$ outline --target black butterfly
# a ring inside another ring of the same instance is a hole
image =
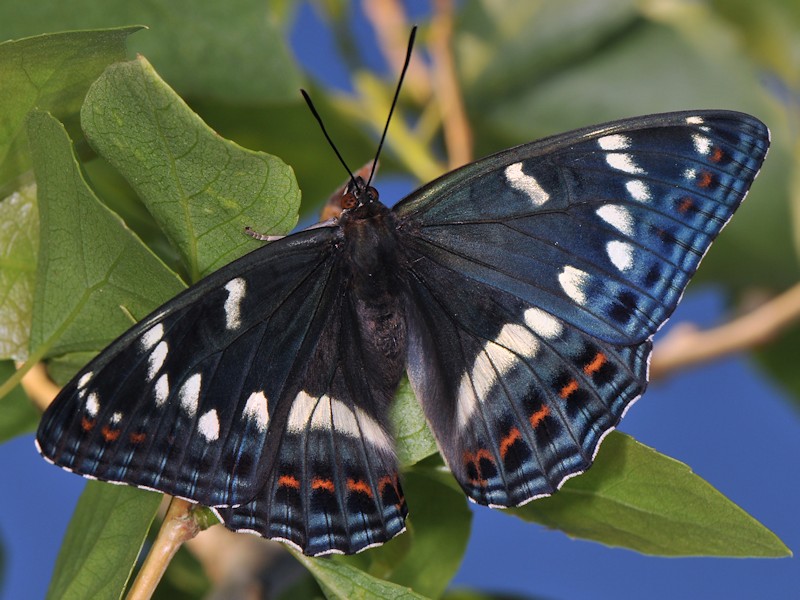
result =
[[[339,218],[271,243],[218,270],[158,309],[115,341],[66,385],[43,417],[36,440],[49,461],[85,476],[157,490],[211,506],[229,529],[253,532],[294,545],[307,554],[353,553],[384,542],[403,531],[406,511],[387,413],[400,379],[406,371],[450,469],[470,499],[495,507],[515,506],[556,491],[569,478],[589,468],[601,441],[645,388],[652,336],[671,314],[706,250],[745,196],[768,150],[769,130],[755,118],[735,112],[697,111],[644,116],[583,129],[506,150],[454,171],[417,190],[391,210],[378,201],[378,192],[358,176],[344,190]]]

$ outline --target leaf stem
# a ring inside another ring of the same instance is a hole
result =
[[[183,543],[195,537],[200,529],[192,514],[193,505],[188,501],[178,498],[173,498],[155,541],[128,593],[127,600],[147,600],[152,597],[167,568],[175,554]]]

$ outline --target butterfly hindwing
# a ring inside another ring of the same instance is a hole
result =
[[[453,172],[417,191],[397,206],[401,242],[409,267],[409,376],[447,461],[468,496],[483,504],[511,507],[556,490],[567,478],[589,467],[603,435],[615,427],[628,406],[645,390],[652,334],[668,319],[708,247],[741,202],[767,153],[768,131],[757,119],[736,113],[712,111],[637,118],[570,133],[511,149]]]
[[[239,507],[219,510],[218,514],[229,528],[248,531],[289,542],[311,556],[334,552],[350,554],[387,541],[405,529],[404,521],[407,511],[399,481],[398,468],[387,420],[388,408],[404,365],[401,360],[395,370],[384,365],[377,369],[370,362],[375,350],[365,346],[363,325],[352,295],[339,293],[337,302],[324,317],[325,324],[301,382],[284,404],[289,410],[277,456],[270,458],[274,466],[254,501]]]

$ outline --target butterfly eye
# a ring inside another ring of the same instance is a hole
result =
[[[366,192],[368,199],[369,197],[370,202],[374,202],[378,200],[379,196],[379,194],[376,188],[370,186],[370,187],[367,188]]]
[[[341,209],[350,209],[354,208],[357,204],[357,199],[355,194],[351,192],[348,192],[342,196],[341,201]]]

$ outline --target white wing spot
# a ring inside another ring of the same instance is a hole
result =
[[[641,180],[631,180],[626,183],[626,189],[633,199],[641,202],[645,202],[651,199],[650,191],[647,185]]]
[[[626,271],[632,267],[633,263],[633,247],[630,243],[614,240],[607,243],[606,249],[610,260],[620,271]]]
[[[389,453],[393,452],[393,442],[381,425],[360,408],[356,406],[355,411],[356,418],[360,427],[361,433],[366,440],[374,446],[376,446]]]
[[[552,339],[557,337],[562,334],[563,328],[562,323],[557,319],[548,313],[538,308],[532,307],[525,311],[524,315],[524,319],[527,325],[537,334],[547,339]]]
[[[260,432],[266,431],[269,420],[268,408],[268,404],[266,396],[262,390],[258,392],[254,392],[249,396],[242,413],[245,418],[254,421],[256,426]]]
[[[604,150],[612,151],[617,150],[622,150],[628,148],[630,145],[630,139],[624,135],[614,134],[598,138],[598,145]]]
[[[88,395],[85,405],[85,408],[88,415],[92,418],[96,417],[99,411],[100,406],[99,399],[97,393],[93,392]]]
[[[179,395],[181,408],[190,416],[194,416],[198,407],[202,381],[202,377],[200,373],[195,373],[186,380],[180,390]]]
[[[606,161],[611,167],[621,171],[633,174],[642,174],[646,172],[642,168],[635,164],[631,156],[625,153],[610,153],[606,155]]]
[[[210,442],[219,439],[220,424],[216,409],[212,409],[202,415],[198,421],[198,432]]]
[[[528,195],[533,205],[537,207],[542,205],[549,199],[549,195],[541,186],[535,178],[524,173],[522,169],[522,163],[520,162],[508,166],[505,170],[505,176],[508,183],[515,189]]]
[[[691,116],[686,118],[686,123],[689,124],[703,124],[704,122],[703,118],[698,116]]]
[[[159,377],[154,386],[156,405],[160,407],[165,403],[169,395],[169,383],[167,374],[165,373]]]
[[[480,402],[484,402],[497,382],[498,377],[508,373],[520,360],[520,356],[533,358],[539,349],[539,341],[529,329],[516,323],[508,323],[503,326],[495,340],[486,342],[481,352],[476,355],[471,371],[462,376],[458,393],[457,418],[461,427],[468,423]],[[527,325],[528,316],[527,312],[525,317]]]
[[[294,433],[301,433],[309,423],[313,415],[319,399],[311,397],[306,391],[301,391],[293,401],[287,424],[287,430]]]
[[[159,371],[163,365],[169,352],[169,348],[166,341],[163,340],[157,344],[150,355],[148,361],[149,362],[148,369],[148,381],[152,380]]]
[[[90,371],[81,376],[78,382],[78,389],[81,389],[85,387],[89,382],[93,376],[93,373],[94,372]]]
[[[617,205],[605,205],[597,209],[596,214],[609,224],[621,232],[629,236],[633,234],[634,229],[632,216],[625,207]]]
[[[228,297],[225,302],[224,307],[226,322],[226,329],[236,329],[241,326],[240,315],[241,304],[246,292],[246,281],[242,278],[236,278],[226,283],[225,288],[228,292]]]
[[[697,174],[696,169],[692,168],[688,168],[684,171],[683,176],[686,180],[690,180],[690,181],[695,179]]]
[[[711,151],[712,143],[710,139],[706,137],[699,134],[693,134],[692,138],[695,150],[702,155],[706,155]]]
[[[559,282],[566,295],[579,304],[585,304],[587,299],[584,289],[589,279],[589,275],[585,272],[567,264],[558,276]]]
[[[121,412],[114,412],[111,417],[110,420],[111,424],[115,425],[122,421],[123,415]]]
[[[141,336],[140,341],[143,351],[148,351],[163,338],[164,332],[164,328],[162,323],[159,323],[151,328]]]

